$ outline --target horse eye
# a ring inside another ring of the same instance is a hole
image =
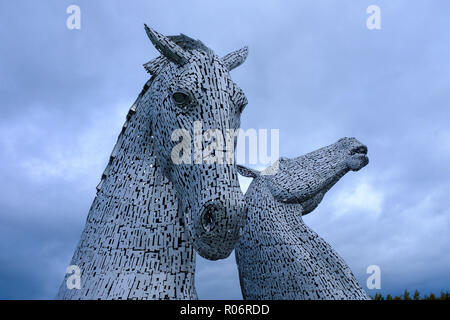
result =
[[[172,97],[174,101],[177,105],[185,105],[190,103],[190,95],[184,92],[178,91],[174,93],[173,93]]]

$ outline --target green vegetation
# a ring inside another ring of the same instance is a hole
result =
[[[407,291],[409,290],[405,290],[403,294],[399,296],[393,296],[389,294],[385,297],[382,294],[378,293],[371,299],[376,300],[450,300],[450,294],[447,290],[446,292],[442,291],[441,292],[439,296],[434,295],[436,294],[430,293],[429,295],[425,295],[421,298],[420,293],[416,289],[411,298],[411,294]]]

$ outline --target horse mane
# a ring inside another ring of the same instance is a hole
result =
[[[202,51],[208,54],[209,56],[212,52],[212,50],[205,45],[200,40],[196,40],[187,36],[183,34],[179,34],[181,35],[168,36],[169,39],[174,42],[183,49],[186,50],[191,51],[195,50]]]
[[[116,143],[113,148],[107,165],[102,174],[101,179],[99,183],[96,188],[99,192],[101,188],[104,181],[108,175],[110,170],[111,165],[116,156],[118,151],[122,144],[124,136],[125,131],[133,114],[135,114],[137,105],[139,104],[146,91],[148,90],[154,78],[155,77],[151,77],[151,79],[147,81],[137,98],[130,108],[127,114],[126,119],[118,136]]]

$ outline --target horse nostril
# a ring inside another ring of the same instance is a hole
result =
[[[202,214],[201,215],[201,225],[205,232],[209,232],[213,230],[215,226],[215,216],[216,214],[219,210],[216,205],[208,205],[204,210]]]

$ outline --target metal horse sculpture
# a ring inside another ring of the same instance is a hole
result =
[[[183,128],[193,136],[194,122],[200,123],[204,129],[237,129],[240,124],[240,115],[247,101],[242,91],[230,78],[229,71],[243,63],[247,55],[247,48],[240,49],[221,58],[199,41],[183,35],[166,37],[145,26],[148,37],[161,55],[143,66],[152,75],[130,110],[97,190],[97,194],[90,209],[82,236],[70,263],[81,269],[81,289],[69,289],[64,280],[57,295],[57,299],[196,299],[197,295],[194,287],[195,251],[205,258],[213,260],[225,258],[232,252],[246,219],[245,201],[239,186],[235,164],[203,162],[174,164],[171,154],[176,143],[170,138],[175,129]],[[184,141],[185,147],[191,147],[190,142]]]
[[[367,295],[358,283],[347,264],[343,261],[327,242],[320,237],[303,222],[302,215],[308,214],[316,208],[328,190],[349,171],[357,171],[368,164],[367,147],[353,138],[345,138],[331,145],[294,159],[281,158],[277,164],[278,170],[273,165],[261,173],[244,167],[237,168],[242,175],[254,178],[246,194],[246,200],[249,208],[248,219],[243,235],[236,248],[236,254],[243,299],[368,299]]]

